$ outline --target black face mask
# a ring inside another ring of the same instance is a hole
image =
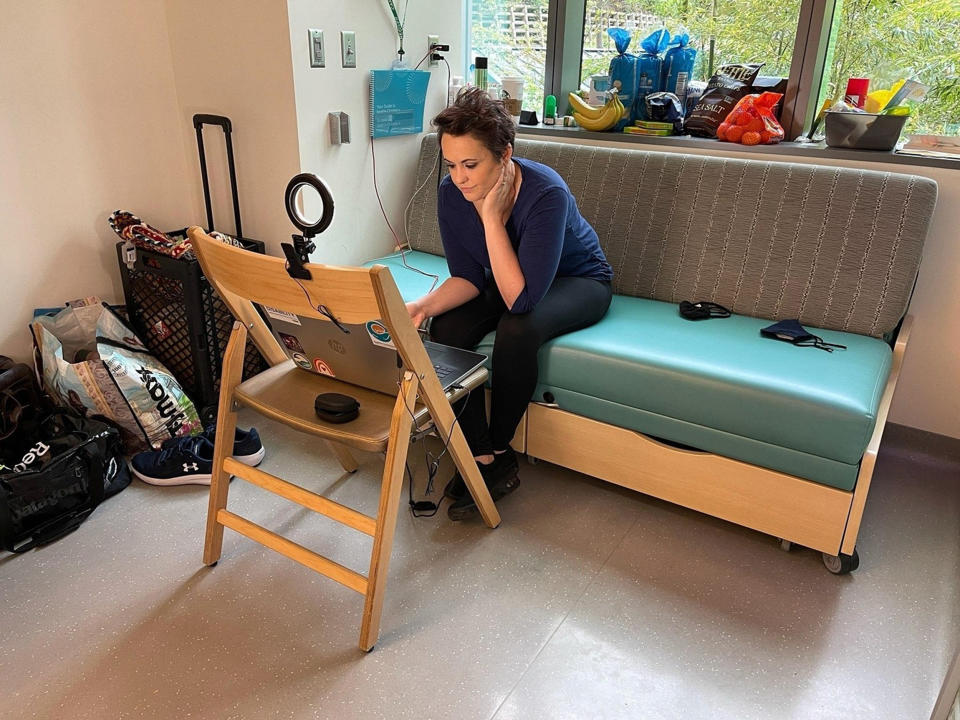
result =
[[[705,301],[694,303],[687,301],[682,301],[679,305],[679,311],[681,316],[689,320],[699,320],[713,318],[729,318],[731,314],[729,310],[718,304]]]
[[[765,337],[787,341],[795,345],[807,347],[815,347],[832,353],[835,348],[846,349],[844,345],[828,343],[821,338],[810,333],[801,325],[797,319],[787,319],[761,329],[761,335]]]

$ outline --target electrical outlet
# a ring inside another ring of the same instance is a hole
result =
[[[356,40],[354,31],[341,31],[341,41],[342,63],[342,68],[356,68]]]
[[[428,42],[427,46],[429,52],[433,45],[439,44],[439,35],[433,34],[428,34]],[[431,58],[428,62],[428,66],[434,67],[439,65],[439,61]]]
[[[313,29],[308,29],[308,36],[310,56],[310,66],[313,68],[325,68],[325,55],[323,34],[323,30]]]

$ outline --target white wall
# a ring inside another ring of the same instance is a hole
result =
[[[882,171],[916,174],[934,179],[939,185],[938,203],[925,247],[917,285],[909,310],[915,321],[889,418],[893,422],[960,439],[960,334],[953,331],[960,312],[960,245],[957,241],[960,224],[960,174],[955,170],[866,162],[853,162],[819,159],[812,153],[811,158],[737,152],[722,146],[714,151],[693,150],[626,143],[601,143],[621,147],[737,157],[752,159],[812,163],[836,166],[842,165]],[[580,141],[586,144],[602,144],[595,141]]]
[[[105,220],[114,209],[129,209],[163,230],[181,227],[187,220],[188,195],[182,183],[186,170],[162,0],[142,0],[134,4],[92,0],[83,3],[34,0],[30,2],[3,2],[0,8],[0,226],[3,257],[0,286],[0,353],[26,360],[30,351],[29,323],[34,307],[57,305],[70,299],[96,294],[111,302],[122,300],[114,244],[117,238]]]
[[[335,216],[331,227],[318,238],[314,261],[337,264],[362,262],[388,253],[395,244],[378,205],[373,183],[373,162],[369,132],[369,70],[389,68],[397,50],[396,29],[386,0],[354,0],[347,3],[310,0],[289,0],[288,8],[302,171],[314,173],[326,181],[335,199]],[[405,28],[405,58],[414,66],[427,51],[427,34],[438,34],[452,49],[446,56],[455,74],[462,74],[462,3],[450,0],[428,2],[415,0],[409,3]],[[396,232],[403,238],[403,210],[411,195],[420,135],[376,139],[377,182],[384,208]],[[424,120],[424,129],[428,131],[430,119],[446,105],[447,67],[428,68],[426,61],[421,67],[432,71]],[[350,116],[352,141],[348,144],[330,145],[327,113],[341,110]],[[309,68],[307,28],[323,29],[326,47],[326,68]],[[358,63],[355,69],[341,68],[340,30],[353,30],[356,34]]]

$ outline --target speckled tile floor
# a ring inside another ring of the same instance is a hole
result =
[[[927,720],[960,635],[960,442],[891,425],[884,442],[860,539],[861,569],[846,577],[832,576],[812,550],[781,551],[775,539],[545,464],[521,465],[522,487],[501,503],[501,528],[400,515],[379,644],[368,656],[356,650],[362,604],[360,596],[227,530],[221,564],[208,570],[200,562],[207,489],[194,486],[159,488],[137,482],[105,504],[76,532],[51,546],[20,556],[0,556],[0,717],[5,718],[574,718],[793,719],[850,718]],[[344,476],[332,458],[310,451],[311,439],[258,419],[269,453],[263,468],[299,480],[337,500],[373,512],[381,462],[365,455],[357,475]],[[232,483],[230,507],[361,572],[366,570],[370,540],[241,482]]]

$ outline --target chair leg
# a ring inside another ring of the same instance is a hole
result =
[[[243,359],[247,334],[245,326],[241,323],[235,322],[223,359],[223,368],[219,398],[213,466],[208,506],[203,562],[207,566],[216,564],[221,556],[224,526],[217,521],[219,510],[226,509],[230,477],[223,469],[224,460],[232,454],[237,418],[233,403],[234,388],[242,381]]]
[[[484,523],[491,528],[497,528],[501,522],[501,517],[483,480],[465,437],[449,403],[439,388],[439,383],[434,380],[438,393],[434,394],[430,392],[429,385],[425,385],[421,398],[428,407],[434,422],[441,433],[441,437],[449,437],[448,450],[469,491],[476,503]]]
[[[341,465],[346,472],[351,473],[355,472],[358,468],[358,464],[348,447],[340,443],[332,441],[327,441],[329,446],[336,456]]]
[[[415,375],[408,371],[405,375],[393,412],[382,482],[368,581],[359,645],[360,649],[367,653],[374,646],[378,637],[386,581],[397,519],[412,422],[410,411],[414,408],[417,396],[418,382]]]

